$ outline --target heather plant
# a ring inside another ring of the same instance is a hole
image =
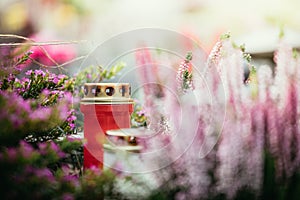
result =
[[[78,142],[62,141],[58,145],[52,141],[44,143],[39,143],[37,148],[33,148],[31,144],[21,141],[19,146],[2,149],[0,155],[0,170],[1,177],[0,190],[3,199],[16,199],[20,198],[31,199],[103,199],[104,195],[106,197],[118,198],[120,195],[115,189],[115,182],[116,174],[110,171],[101,171],[96,168],[86,170],[84,174],[80,177],[71,169],[67,162],[60,162],[66,160],[70,154],[70,150],[76,149],[82,143]]]
[[[134,104],[134,110],[132,114],[131,115],[131,127],[146,127],[147,125],[147,117],[144,115],[146,114],[145,111],[142,106],[141,103],[136,100]]]
[[[21,50],[18,54],[14,54],[19,48],[8,48],[4,44],[4,49],[0,45],[1,52],[5,52],[1,54],[0,107],[0,165],[1,187],[0,192],[4,199],[15,199],[19,198],[32,199],[86,199],[90,197],[101,199],[105,196],[118,196],[119,194],[114,190],[115,174],[110,171],[101,171],[98,169],[86,169],[84,175],[82,172],[83,155],[82,150],[82,141],[74,139],[70,136],[76,133],[75,121],[77,120],[76,106],[77,102],[76,98],[78,86],[75,82],[75,78],[71,78],[64,74],[56,74],[47,70],[47,66],[41,65],[35,66],[28,70],[28,61],[35,63],[34,58],[29,56],[33,53],[26,48]],[[105,78],[110,78],[122,68],[117,66],[113,72],[109,70],[102,73]]]
[[[61,136],[73,133],[75,128],[74,124],[76,119],[75,113],[72,109],[74,84],[73,80],[64,75],[56,75],[45,70],[28,70],[25,74],[25,76],[20,79],[14,74],[10,74],[2,79],[2,84],[0,85],[3,103],[2,104],[2,119],[8,120],[7,125],[8,130],[14,130],[24,137],[27,141],[34,142],[42,142],[51,139],[56,139]],[[41,125],[39,129],[33,130],[35,129],[29,126],[31,121]],[[8,122],[12,122],[11,126]],[[15,100],[18,104],[14,103]],[[5,129],[3,131],[8,132]]]
[[[299,69],[300,65],[298,54],[284,42],[284,38],[280,39],[279,45],[274,57],[276,65],[273,72],[269,66],[261,66],[255,67],[251,65],[251,55],[244,53],[244,46],[239,47],[231,41],[230,37],[227,33],[217,43],[208,57],[205,66],[205,70],[197,74],[199,67],[192,65],[192,60],[188,60],[192,66],[193,80],[188,83],[194,83],[188,92],[185,88],[187,82],[183,79],[186,70],[184,65],[179,66],[178,73],[168,74],[170,78],[168,88],[173,88],[172,92],[164,90],[162,100],[167,113],[171,116],[168,124],[173,126],[171,133],[167,135],[160,135],[148,141],[147,147],[161,149],[159,154],[145,162],[154,169],[159,169],[156,173],[157,188],[146,198],[153,199],[296,199],[300,196],[299,161],[299,116],[298,112],[299,97],[298,93]],[[244,65],[250,70],[249,77],[244,78]],[[146,99],[153,95],[149,90],[145,90]],[[177,98],[170,94],[178,91]],[[207,86],[211,95],[209,99],[207,93]],[[207,81],[202,82],[204,76]],[[176,78],[179,83],[173,82]],[[147,62],[142,64],[147,66]],[[182,88],[177,89],[178,85]],[[146,75],[140,74],[146,78]]]

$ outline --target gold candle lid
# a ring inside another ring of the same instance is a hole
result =
[[[83,88],[84,92],[84,98],[80,101],[85,102],[104,102],[102,103],[109,102],[128,102],[132,103],[134,101],[130,98],[131,96],[131,88],[129,83],[85,83]]]

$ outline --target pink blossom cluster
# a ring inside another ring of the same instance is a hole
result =
[[[187,60],[182,61],[179,66],[176,78],[178,84],[178,88],[180,92],[186,93],[189,89],[193,89],[193,84],[192,80],[190,76],[191,69],[191,65],[190,60],[185,59]]]
[[[34,126],[37,125],[37,127],[44,128],[49,127],[49,120],[55,122],[62,122],[65,120],[68,122],[72,129],[74,129],[74,122],[76,118],[74,115],[74,110],[70,110],[69,106],[72,101],[72,95],[65,95],[66,98],[61,99],[60,103],[52,107],[38,106],[37,108],[35,100],[30,99],[24,100],[22,97],[13,92],[5,91],[0,91],[1,106],[0,107],[1,112],[0,117],[1,123],[5,123],[7,125],[1,124],[2,129],[1,132],[18,131],[25,132],[29,130]]]
[[[275,161],[275,171],[277,181],[288,179],[300,170],[300,123],[299,119],[300,113],[300,60],[288,45],[282,39],[279,43],[278,49],[275,54],[275,77],[270,66],[258,66],[257,70],[245,85],[243,69],[245,63],[242,50],[232,45],[231,39],[227,38],[218,42],[202,67],[207,68],[202,75],[203,79],[196,79],[202,76],[193,76],[194,90],[174,97],[170,94],[176,90],[176,82],[173,81],[169,88],[173,88],[172,92],[164,91],[165,95],[162,100],[168,119],[173,126],[171,135],[158,136],[150,141],[147,146],[161,148],[157,151],[165,152],[162,147],[166,148],[168,153],[163,153],[149,161],[149,165],[159,167],[166,172],[162,172],[167,176],[161,176],[161,171],[158,172],[157,181],[161,188],[165,185],[166,177],[172,178],[172,174],[176,174],[172,184],[182,187],[186,185],[190,186],[185,192],[177,194],[177,199],[195,199],[208,197],[217,194],[225,194],[228,199],[233,199],[239,191],[246,188],[254,192],[257,196],[261,195],[264,178],[265,155],[270,153]],[[176,80],[176,74],[169,74],[171,80]],[[150,99],[153,94],[145,93]],[[169,140],[161,139],[169,136]],[[178,178],[178,174],[185,174]],[[181,64],[181,68],[187,67]]]
[[[77,53],[75,47],[69,44],[70,45],[62,44],[58,44],[56,45],[38,45],[31,47],[32,55],[31,53],[30,58],[46,66],[53,66],[66,63],[66,62],[70,61],[75,58]],[[36,35],[31,37],[35,42],[45,41],[45,37],[38,35]]]
[[[21,141],[17,147],[10,147],[3,149],[0,153],[0,161],[1,169],[0,173],[2,182],[0,191],[4,199],[13,199],[20,198],[21,193],[23,198],[46,198],[50,198],[71,199],[75,199],[74,194],[70,194],[69,191],[74,190],[79,187],[79,182],[78,178],[67,173],[67,171],[62,170],[60,177],[56,174],[48,167],[61,159],[66,158],[66,154],[60,149],[58,145],[51,141],[44,143],[40,143],[35,149],[31,144]],[[60,190],[65,186],[70,190]],[[62,166],[62,168],[69,168],[66,166]],[[50,191],[45,191],[47,187]],[[55,194],[52,190],[56,190]]]
[[[69,133],[75,131],[75,122],[76,118],[74,109],[72,109],[73,103],[77,101],[73,96],[74,82],[65,75],[57,75],[46,70],[28,70],[25,74],[25,76],[20,79],[15,75],[11,74],[4,78],[0,86],[1,90],[1,101],[2,103],[0,107],[1,111],[0,119],[3,134],[0,134],[3,143],[9,143],[9,132],[16,132],[15,138],[12,141],[31,135],[33,133],[37,134],[37,137],[49,137],[38,132],[44,132],[47,130],[56,129],[58,124],[61,131],[54,131],[54,133],[59,133],[62,131],[65,133]]]

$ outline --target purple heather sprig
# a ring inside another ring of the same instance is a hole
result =
[[[223,45],[222,46],[222,41],[218,41],[214,46],[208,57],[207,61],[207,65],[210,67],[212,67],[214,65],[218,65],[219,60],[221,56],[221,49]]]
[[[11,131],[21,130],[23,137],[25,133],[30,134],[34,127],[40,130],[38,133],[31,133],[34,135],[45,140],[58,137],[62,134],[66,134],[73,133],[75,129],[75,112],[71,110],[74,102],[76,102],[73,97],[74,84],[73,79],[69,79],[66,75],[57,75],[46,70],[28,70],[23,78],[19,79],[13,74],[11,74],[4,79],[0,87],[3,94],[10,97],[2,100],[7,102],[10,109],[6,109],[2,114],[4,116],[3,120],[10,119],[11,125],[5,127],[6,131],[13,130]],[[30,141],[38,141],[35,139],[31,138]],[[50,131],[50,135],[46,135],[47,131]],[[44,132],[42,135],[40,131]]]

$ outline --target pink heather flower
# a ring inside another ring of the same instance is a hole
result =
[[[72,174],[72,169],[69,168],[71,167],[64,165],[60,168],[62,169],[64,175],[62,180],[71,184],[75,186],[76,187],[80,185],[80,183],[77,176]]]
[[[165,91],[165,96],[163,100],[163,102],[165,110],[165,114],[168,119],[169,119],[170,125],[172,127],[176,130],[179,130],[181,123],[181,115],[182,109],[178,93],[178,87],[177,82],[173,81],[176,79],[176,73],[177,72],[173,71],[169,74],[169,79],[167,80],[168,86],[168,90]]]
[[[67,122],[70,122],[68,123],[75,121],[77,119],[75,115],[72,115],[67,118]]]
[[[70,109],[67,113],[69,115],[71,115],[75,113],[75,110],[74,109]]]
[[[0,57],[1,59],[5,57],[7,57],[11,55],[11,48],[8,46],[1,46],[0,49]]]
[[[52,81],[54,82],[52,83],[58,84],[59,82],[59,81],[58,77],[54,77]]]
[[[21,116],[20,116],[15,113],[11,113],[9,117],[9,119],[14,127],[15,128],[17,129],[18,128],[23,125],[24,121]]]
[[[61,120],[66,120],[68,116],[68,113],[69,109],[68,105],[67,105],[63,103],[64,104],[59,104],[58,108],[59,114],[59,116]]]
[[[14,81],[15,81],[16,77],[12,74],[9,74],[8,79],[9,82]]]
[[[13,93],[5,91],[0,91],[0,93],[4,100],[5,104],[6,105],[2,108],[1,115],[1,119],[6,118],[10,120],[12,124],[14,129],[20,128],[20,126],[22,126],[26,119],[26,116],[32,111],[31,109],[30,100],[25,100],[20,96],[15,93]]]
[[[60,79],[64,79],[68,77],[67,76],[63,74],[59,74],[56,76]]]
[[[206,62],[206,69],[203,74],[203,78],[204,76],[208,81],[209,87],[213,93],[215,98],[219,98],[219,96],[220,90],[224,90],[222,83],[222,79],[225,78],[221,76],[222,67],[220,66],[220,62],[224,53],[223,47],[226,40],[219,40],[214,46],[208,57],[208,58]],[[198,83],[197,87],[201,90],[206,86],[202,83]],[[220,92],[223,93],[223,92],[224,91]]]
[[[26,166],[25,167],[24,172],[28,174],[32,174],[34,172],[35,168],[33,166],[29,165],[28,165]]]
[[[258,88],[259,98],[260,102],[268,102],[271,100],[272,96],[271,92],[273,83],[272,71],[269,66],[263,65],[262,67],[261,65],[257,71],[258,84]]]
[[[12,148],[8,148],[7,151],[7,153],[9,160],[14,161],[16,160],[17,156],[18,153],[16,148],[10,147]]]
[[[49,95],[53,92],[48,89],[45,89],[42,91],[42,95],[48,96]]]
[[[63,91],[54,90],[49,92],[52,94],[50,95],[57,95],[61,93]]]
[[[20,83],[22,81],[17,77],[15,77],[14,80],[15,82]]]
[[[74,97],[73,96],[71,92],[62,92],[61,94],[61,98],[62,96],[66,104],[71,105],[73,104],[74,100],[75,99],[76,101],[76,98],[72,98]]]
[[[300,155],[299,151],[300,147],[300,137],[298,131],[299,121],[297,116],[300,114],[299,109],[299,69],[300,65],[299,58],[293,58],[292,48],[285,43],[282,39],[279,44],[279,47],[275,54],[276,69],[272,94],[273,100],[276,107],[273,107],[273,113],[268,113],[270,128],[268,137],[270,146],[270,150],[276,158],[276,167],[279,177],[290,177],[300,165]]]
[[[21,104],[22,108],[22,110],[21,114],[23,114],[27,116],[29,112],[30,114],[32,112],[31,103],[28,99],[26,102],[25,100],[25,102]]]
[[[102,172],[100,168],[96,166],[92,166],[88,169],[90,170],[96,175],[101,175]]]
[[[219,64],[219,61],[221,57],[221,53],[222,45],[223,47],[222,41],[218,41],[214,46],[208,57],[207,61],[207,65],[210,67],[211,67],[215,66]]]
[[[75,128],[75,124],[74,123],[70,123],[69,125],[71,130],[74,130]]]
[[[49,145],[45,142],[46,143],[40,143],[38,144],[39,152],[40,153],[43,155],[46,155],[47,151],[47,146]]]
[[[61,158],[65,157],[65,153],[61,151],[61,150],[57,144],[52,141],[50,143],[50,149],[56,152],[59,157]]]
[[[61,99],[65,97],[66,95],[65,96],[66,92],[65,91],[53,90],[54,91],[50,91],[50,95],[48,96],[54,96],[58,98],[59,99]]]
[[[60,76],[53,73],[49,73],[49,80],[56,84],[58,84],[61,78],[58,77]]]
[[[20,147],[22,155],[26,158],[29,158],[32,154],[34,151],[33,147],[31,145],[24,141],[21,141],[20,143]]]
[[[50,145],[51,149],[56,152],[60,150],[57,144],[52,141],[51,140]]]
[[[42,107],[40,108],[39,108],[35,110],[29,114],[29,118],[33,120],[38,120],[43,121],[47,120],[50,116],[52,112],[52,108],[48,107]]]
[[[76,137],[73,136],[75,135],[67,135],[66,138],[69,142],[80,141],[81,141],[81,139]]]
[[[47,74],[42,70],[35,70],[34,72],[38,77],[39,75],[43,77]]]
[[[293,61],[292,56],[293,58],[292,52],[292,48],[288,45],[284,42],[286,41],[281,40],[279,44],[278,50],[275,52],[274,59],[276,66],[275,70],[274,87],[275,87],[274,92],[276,92],[276,97],[280,102],[280,106],[283,106],[287,92],[286,88],[287,88],[290,81],[289,79],[292,76],[297,74],[295,70],[295,65],[291,62]]]
[[[72,194],[68,193],[64,193],[66,194],[63,194],[62,199],[65,200],[74,200],[75,198]]]
[[[145,110],[141,110],[137,112],[138,116],[142,116],[146,114],[146,111]]]
[[[63,91],[59,91],[58,94],[59,99],[60,98],[64,98],[64,97],[68,98],[68,94],[64,94],[66,93]]]
[[[31,76],[31,75],[33,71],[31,70],[29,70],[25,72],[25,75],[30,76]]]
[[[178,88],[180,92],[186,93],[188,90],[193,89],[194,89],[192,80],[184,78],[185,74],[186,73],[191,74],[191,66],[188,60],[184,60],[186,61],[181,62],[180,66],[179,66],[176,78],[178,84]]]
[[[92,75],[91,74],[87,74],[86,77],[88,79],[92,79]]]
[[[55,181],[55,179],[53,175],[49,169],[48,168],[45,168],[41,169],[34,169],[34,171],[33,171],[36,176],[40,178],[46,178],[48,181],[53,182]]]
[[[24,77],[21,79],[21,82],[25,83],[23,82],[28,82],[29,84],[30,81],[31,80],[26,77]]]

